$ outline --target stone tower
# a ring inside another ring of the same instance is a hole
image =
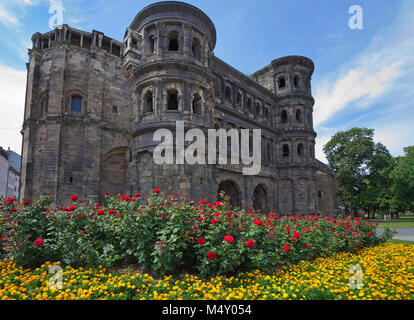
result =
[[[211,64],[211,59],[216,42],[216,30],[210,19],[200,10],[187,4],[174,2],[165,2],[148,6],[139,13],[125,33],[123,67],[125,74],[132,85],[133,122],[130,133],[131,161],[129,165],[129,190],[151,190],[156,186],[168,192],[185,192],[193,198],[202,198],[211,192],[210,187],[213,183],[211,166],[163,165],[155,165],[151,155],[158,142],[153,141],[154,131],[163,128],[174,130],[177,121],[184,121],[186,130],[196,128],[206,131],[214,126],[214,80]]]
[[[332,214],[336,206],[333,175],[315,157],[315,136],[312,117],[314,101],[311,95],[311,78],[314,68],[312,61],[305,57],[291,56],[274,60],[271,64],[248,77],[215,56],[216,29],[209,17],[196,7],[182,2],[165,1],[150,5],[141,10],[126,30],[123,41],[119,42],[95,30],[90,33],[62,25],[45,34],[35,33],[29,56],[25,116],[23,127],[22,174],[21,199],[31,200],[43,194],[50,194],[58,204],[67,204],[72,193],[84,199],[102,201],[106,193],[149,193],[156,187],[169,193],[184,192],[193,200],[216,200],[220,191],[230,194],[233,204],[267,211],[273,209],[282,214],[293,213],[315,213],[322,209],[324,214]],[[242,175],[242,165],[192,165],[186,164],[156,165],[153,158],[154,149],[161,142],[153,140],[154,132],[161,128],[175,130],[177,120],[183,122],[186,130],[196,128],[206,133],[208,129],[261,129],[261,172],[254,176]]]

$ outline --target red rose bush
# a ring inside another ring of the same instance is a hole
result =
[[[228,199],[211,203],[204,200],[195,203],[186,201],[182,195],[164,195],[158,187],[148,196],[136,192],[134,196],[118,194],[112,197],[107,195],[103,204],[81,201],[76,194],[71,196],[69,207],[59,209],[45,196],[30,204],[26,201],[19,205],[14,198],[7,198],[0,213],[0,259],[14,259],[21,266],[38,266],[47,261],[60,261],[63,265],[80,266],[91,266],[102,265],[106,267],[129,264],[137,265],[159,275],[181,271],[198,271],[203,277],[255,270],[270,271],[281,266],[325,256],[341,251],[353,251],[385,241],[391,236],[386,231],[381,238],[376,236],[376,226],[359,218],[351,219],[297,215],[279,216],[273,213],[267,215],[244,209],[235,209],[230,206]]]

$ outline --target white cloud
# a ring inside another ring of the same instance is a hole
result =
[[[315,86],[315,127],[317,127],[341,111],[346,111],[355,108],[361,111],[374,106],[378,99],[401,84],[397,80],[410,74],[410,69],[414,64],[414,43],[412,30],[414,30],[414,7],[410,6],[397,20],[396,24],[386,30],[382,30],[372,41],[369,47],[356,57],[338,68],[333,75],[327,76]],[[413,82],[412,72],[410,76]]]
[[[323,147],[330,141],[332,137],[329,135],[325,136],[318,137],[316,138],[315,155],[316,158],[321,161],[327,164],[328,162],[326,158],[325,154],[323,151]]]
[[[22,127],[24,111],[26,82],[26,71],[17,70],[0,64],[0,101],[2,102],[0,108],[0,145],[5,148],[9,147],[16,152],[20,154],[21,150],[21,136],[20,131]]]
[[[1,22],[7,26],[14,25],[15,25],[18,23],[18,19],[17,18],[14,14],[10,12],[0,4],[0,22]]]

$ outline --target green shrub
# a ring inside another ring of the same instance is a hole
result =
[[[355,250],[387,241],[393,234],[387,231],[381,237],[377,237],[375,225],[358,218],[350,220],[296,215],[280,217],[273,213],[266,215],[248,210],[230,208],[228,198],[222,202],[194,204],[177,195],[165,196],[157,188],[145,202],[138,193],[135,197],[126,196],[106,197],[104,205],[81,202],[73,195],[73,205],[66,208],[56,208],[47,197],[40,198],[31,205],[17,203],[13,200],[6,201],[0,215],[0,255],[4,258],[15,259],[21,266],[37,266],[47,261],[61,261],[63,265],[80,266],[92,266],[101,265],[109,267],[119,264],[134,264],[159,275],[176,272],[183,269],[197,271],[203,276],[228,274],[258,269],[271,271],[281,266],[330,255],[335,252]]]

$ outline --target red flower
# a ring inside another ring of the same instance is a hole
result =
[[[224,236],[224,241],[225,241],[231,244],[234,242],[234,238],[231,236],[228,235]]]
[[[77,209],[76,208],[76,207],[72,205],[73,206],[70,206],[64,210],[68,211],[66,212],[71,212]]]
[[[34,243],[37,247],[41,247],[44,243],[43,239],[39,238],[37,239],[36,239]]]
[[[204,245],[205,243],[205,239],[203,238],[199,238],[197,242],[199,245]]]
[[[308,248],[310,246],[308,244],[304,244],[304,248]]]
[[[201,216],[198,220],[201,222],[203,221],[203,218]]]
[[[260,220],[255,220],[254,223],[259,226],[262,226],[263,224],[264,223]]]
[[[207,256],[210,260],[214,260],[216,257],[216,253],[212,252],[209,252]]]
[[[253,240],[248,240],[247,242],[247,246],[250,248],[253,248],[255,244]]]
[[[157,189],[154,189],[154,193],[159,194],[161,193],[161,190],[159,188],[155,188]]]
[[[25,200],[25,202],[24,200],[22,204],[25,205],[27,205],[31,202],[27,200]]]
[[[300,234],[296,232],[293,234],[294,238],[299,239],[300,238]]]
[[[15,208],[11,208],[13,209],[10,209],[10,211],[15,212],[19,211]]]
[[[289,252],[290,251],[290,247],[288,245],[284,245],[283,248],[283,249],[285,252]]]
[[[216,224],[218,221],[215,219],[211,220],[212,225],[213,224]]]
[[[370,232],[367,234],[370,236],[374,235]]]
[[[111,208],[108,212],[109,215],[113,214],[114,212],[113,208],[112,210]]]
[[[199,203],[201,205],[205,204],[205,201],[204,200],[200,200]]]
[[[78,198],[78,196],[76,195],[72,195],[71,197],[71,201],[76,201]]]
[[[104,210],[100,209],[102,210],[98,210],[97,215],[102,216],[100,215],[104,215]]]
[[[124,195],[120,197],[120,201],[121,200],[129,201],[130,199],[128,195]]]
[[[214,214],[214,217],[218,217],[222,214],[219,212],[218,212]]]
[[[138,193],[135,195],[137,198],[141,197],[141,195],[142,194]]]
[[[295,238],[291,238],[291,241],[294,242],[297,240]]]

